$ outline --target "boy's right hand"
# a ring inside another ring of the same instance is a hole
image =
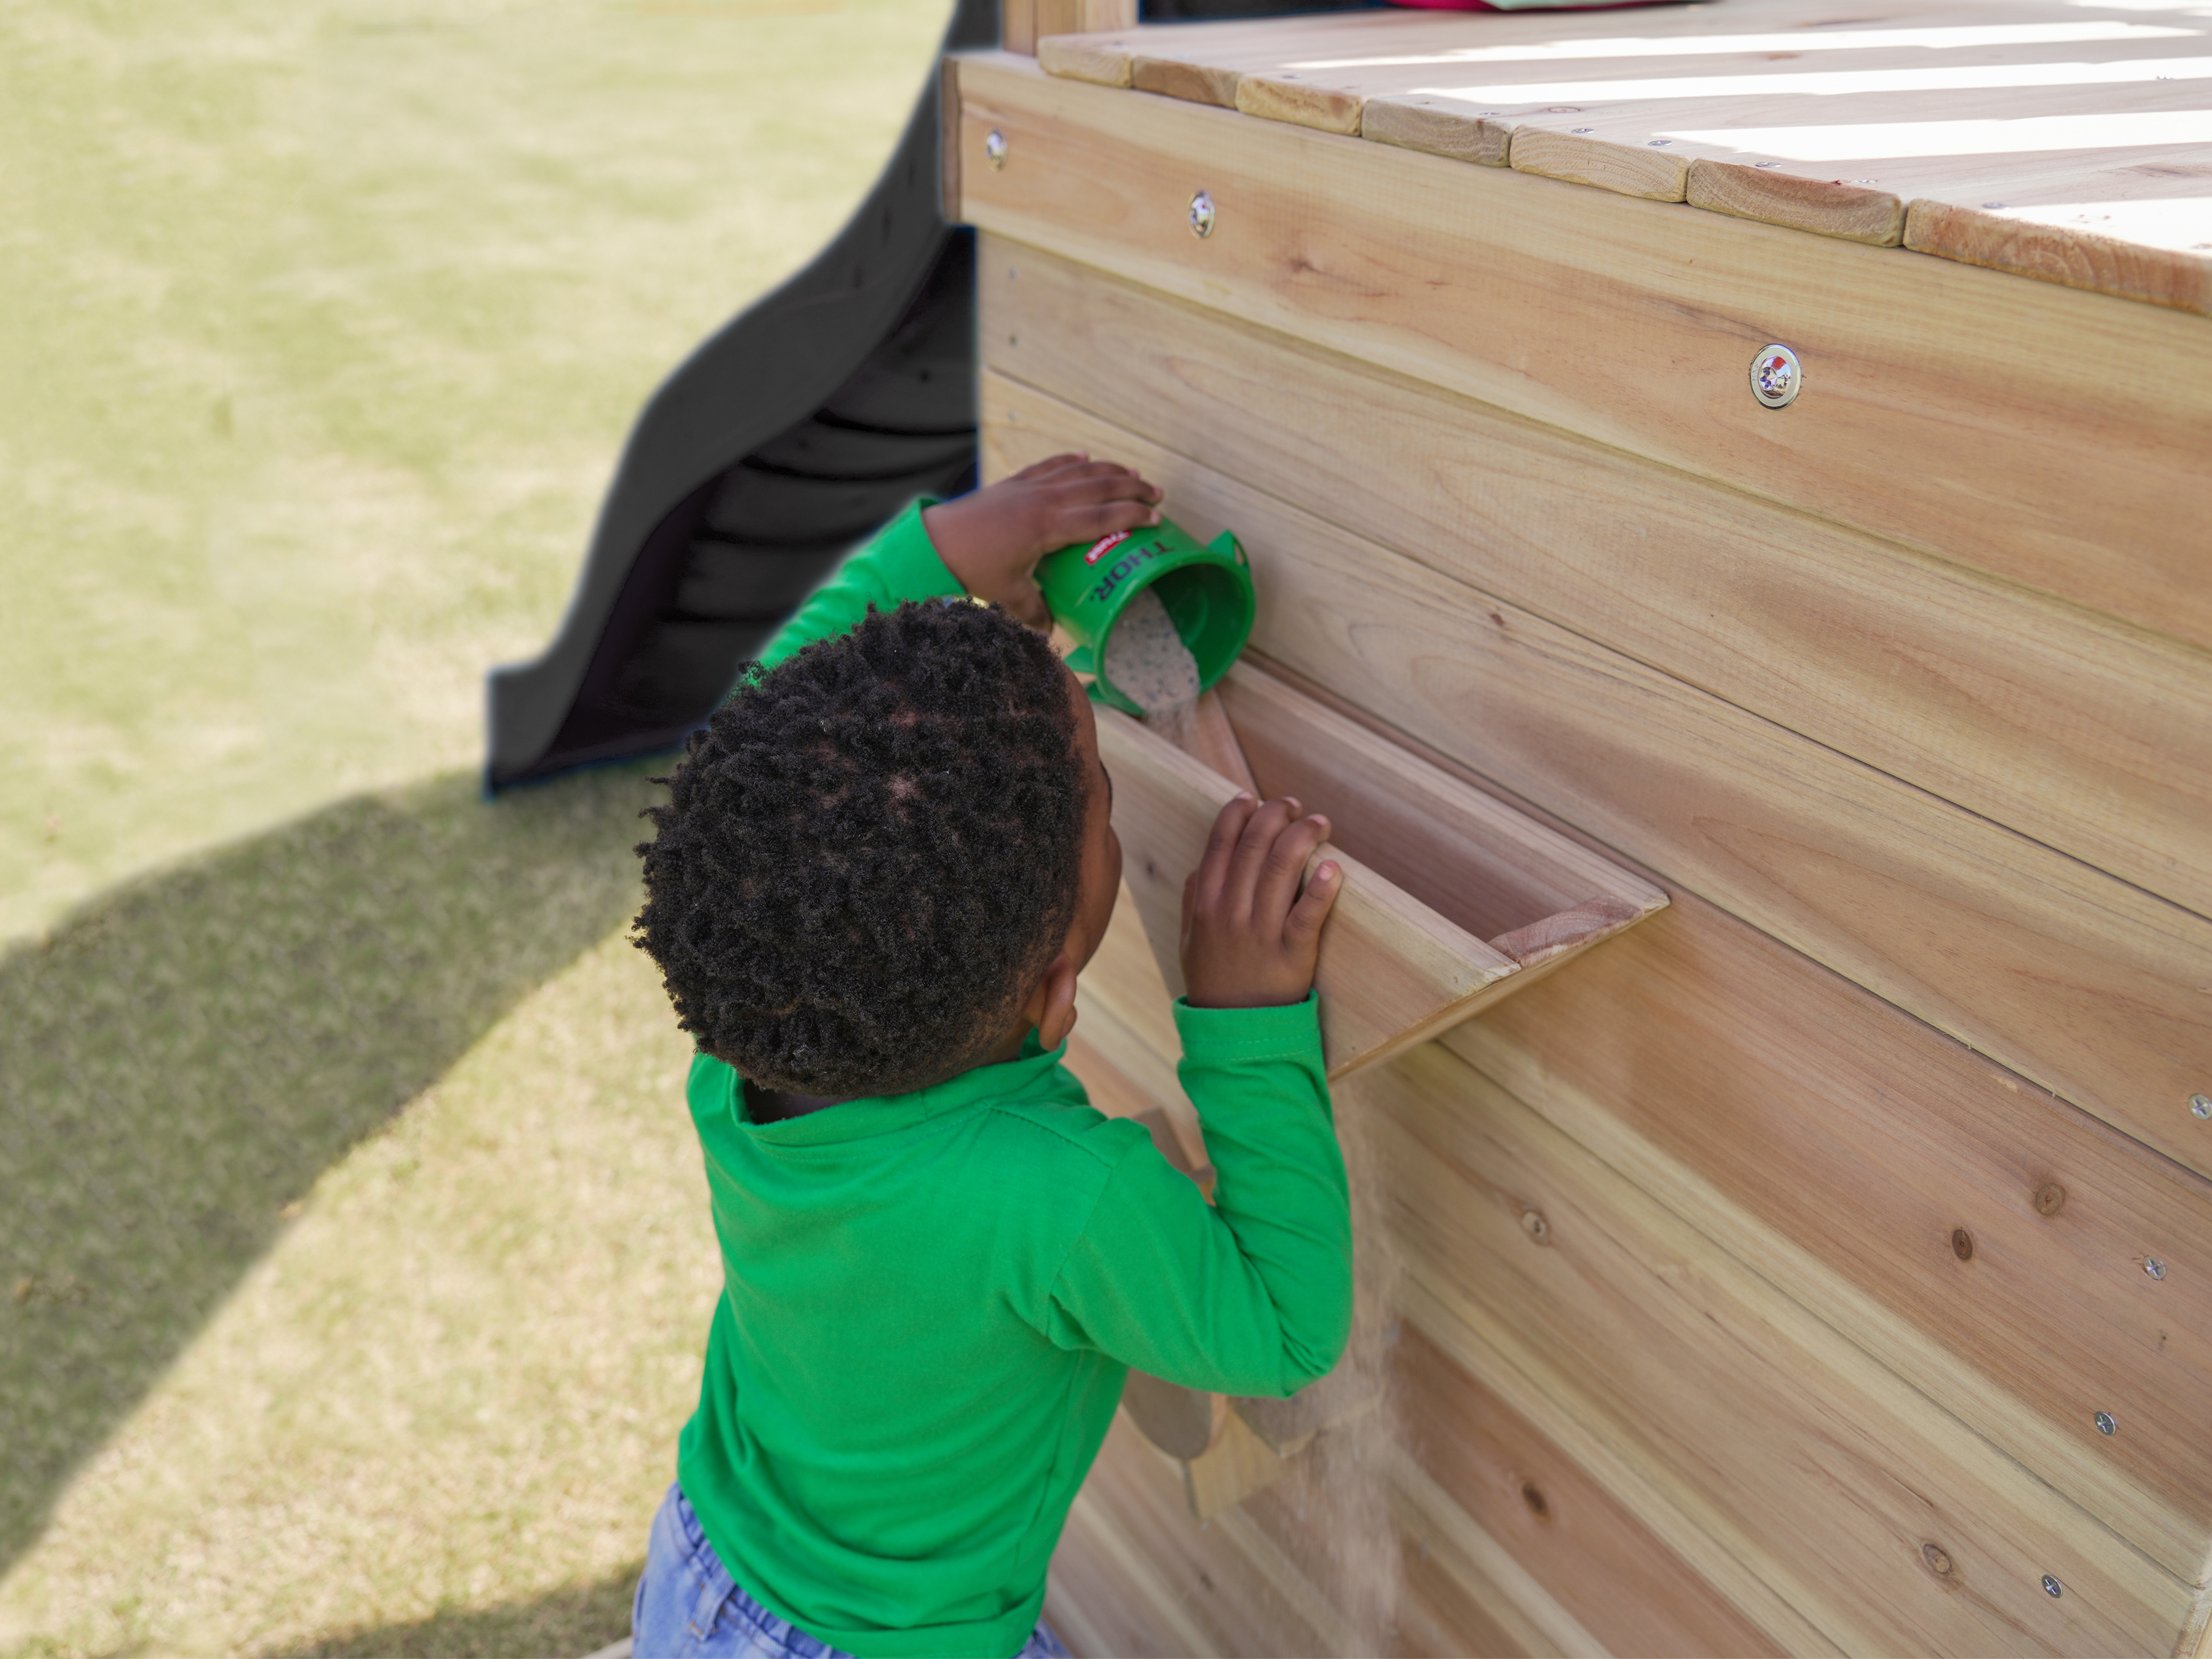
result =
[[[1305,863],[1328,833],[1328,821],[1319,815],[1299,817],[1299,802],[1287,797],[1260,804],[1250,794],[1239,794],[1219,814],[1198,868],[1185,882],[1181,955],[1188,1003],[1196,1008],[1279,1006],[1304,1000],[1313,984],[1320,932],[1342,883],[1340,866],[1324,860],[1309,880],[1302,880]]]
[[[1000,605],[1019,620],[1043,632],[1051,627],[1051,617],[1031,573],[1041,556],[1071,544],[1159,523],[1162,491],[1131,469],[1079,453],[1063,453],[1036,463],[1000,482],[923,510],[922,522],[944,564],[969,593]]]

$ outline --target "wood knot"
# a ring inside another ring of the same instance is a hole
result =
[[[2055,1182],[2046,1183],[2039,1188],[2034,1194],[2034,1204],[2038,1212],[2045,1217],[2054,1216],[2063,1208],[2066,1196],[2064,1187]]]
[[[1950,1236],[1950,1242],[1953,1253],[1961,1261],[1970,1261],[1974,1255],[1975,1244],[1972,1232],[1962,1227],[1954,1230]]]
[[[1522,1229],[1534,1242],[1540,1245],[1547,1243],[1550,1230],[1548,1221],[1539,1210],[1529,1208],[1522,1212],[1520,1219]]]
[[[1948,1578],[1954,1571],[1954,1563],[1947,1552],[1939,1545],[1932,1541],[1926,1541],[1922,1545],[1920,1553],[1924,1564],[1932,1573],[1940,1578]]]
[[[1520,1495],[1531,1513],[1540,1522],[1549,1519],[1548,1503],[1540,1489],[1532,1481],[1524,1480],[1520,1488]]]

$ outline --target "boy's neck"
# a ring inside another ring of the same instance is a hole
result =
[[[799,1117],[864,1097],[860,1096],[823,1097],[769,1089],[748,1080],[743,1083],[747,1121],[759,1126]],[[1034,1027],[1024,1024],[962,1072],[1006,1062],[1020,1058],[1024,1045]]]

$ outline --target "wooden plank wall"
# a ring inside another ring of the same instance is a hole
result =
[[[1965,328],[1961,375],[1908,432],[1887,429],[1887,392],[1795,429],[1704,389],[1700,354],[1755,347],[1801,282],[1833,296],[1854,277],[1776,254],[1773,228],[1700,215],[1654,257],[1735,263],[1662,297],[1635,257],[1645,204],[1604,198],[1609,222],[1524,193],[1574,187],[1420,156],[1107,88],[1060,92],[989,63],[962,66],[963,214],[984,227],[981,288],[987,477],[1069,447],[1130,460],[1164,485],[1179,523],[1245,538],[1262,595],[1253,648],[1270,666],[1395,740],[1651,875],[1672,908],[1452,1033],[1340,1090],[1340,1122],[1368,1180],[1362,1225],[1389,1256],[1390,1409],[1346,1445],[1204,1530],[1178,1509],[1175,1469],[1121,1427],[1070,1524],[1048,1611],[1085,1652],[2192,1653],[2212,1619],[2212,1128],[2187,1103],[2212,1086],[2212,702],[2202,465],[2092,400],[2060,422],[2069,337],[2212,367],[2200,321],[1948,265],[1856,313],[1850,362],[1898,362],[1923,327]],[[1085,980],[1081,1068],[1127,1110],[1161,1102],[1189,1134],[1157,968],[1127,916]],[[1192,135],[1170,193],[1234,173],[1255,224],[1233,254],[1146,229],[1146,170]],[[1491,297],[1425,286],[1424,244],[1474,223],[1468,265],[1532,267]],[[1425,191],[1515,191],[1540,222],[1505,227],[1498,196],[1411,204],[1401,167]],[[1607,357],[1595,392],[1537,334],[1565,329]],[[1031,176],[973,164],[994,127]],[[2164,494],[2106,514],[2113,490],[2154,477]],[[1942,466],[1908,467],[1911,443],[1943,444]],[[2028,474],[2065,450],[2063,488]]]

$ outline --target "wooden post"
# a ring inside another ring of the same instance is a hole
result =
[[[1007,51],[1035,57],[1037,40],[1048,35],[1097,33],[1135,27],[1138,21],[1137,0],[1002,0],[1001,46]]]

